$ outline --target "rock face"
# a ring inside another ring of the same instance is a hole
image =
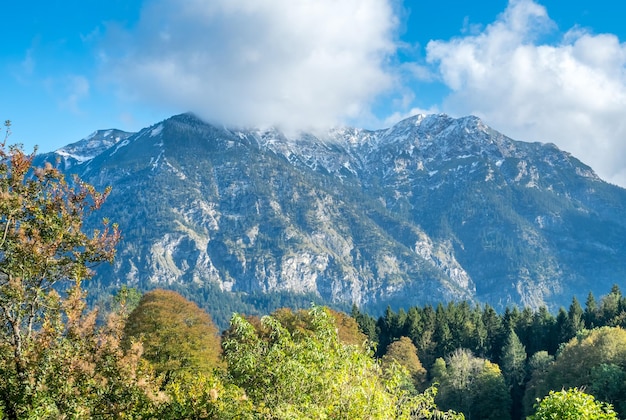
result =
[[[466,299],[501,307],[513,303],[534,306],[568,304],[574,294],[584,299],[589,290],[601,295],[626,276],[626,190],[601,181],[590,168],[553,145],[515,141],[491,129],[476,117],[454,119],[444,115],[414,116],[386,130],[337,129],[322,135],[307,133],[292,138],[274,129],[235,130],[211,126],[186,113],[135,133],[104,132],[58,151],[65,168],[100,188],[111,184],[113,192],[100,214],[120,223],[124,237],[114,266],[99,268],[96,283],[102,287],[123,283],[143,288],[162,287],[219,287],[222,291],[249,293],[313,293],[327,302],[353,303],[374,308]],[[54,152],[37,159],[56,160]]]

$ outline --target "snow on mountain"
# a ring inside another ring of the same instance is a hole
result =
[[[535,306],[567,304],[575,293],[583,300],[588,292],[601,293],[626,274],[626,221],[626,190],[602,182],[588,166],[551,144],[518,142],[492,129],[474,116],[455,119],[445,115],[416,115],[381,131],[344,127],[324,133],[303,133],[288,136],[276,129],[230,129],[208,125],[188,113],[158,123],[135,134],[103,131],[57,152],[73,164],[65,167],[99,187],[113,185],[113,192],[103,210],[106,217],[119,223],[125,236],[114,267],[101,269],[96,280],[106,287],[117,278],[146,289],[161,285],[184,290],[218,290],[235,294],[310,293],[328,302],[351,303],[372,307],[397,306],[464,298],[501,307],[511,303]]]
[[[38,159],[46,160],[52,163],[59,158],[62,169],[68,170],[73,166],[88,162],[112,146],[127,139],[135,133],[127,132],[115,129],[109,129],[107,130],[98,130],[83,139],[79,141],[65,146],[53,152],[45,154],[39,156]]]

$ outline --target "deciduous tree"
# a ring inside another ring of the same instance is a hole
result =
[[[407,372],[396,364],[393,372],[384,376],[380,367],[365,346],[345,344],[339,339],[334,319],[327,310],[321,307],[313,307],[309,312],[308,328],[286,328],[274,316],[266,316],[261,319],[261,328],[253,326],[243,316],[235,315],[223,343],[224,357],[228,366],[228,379],[243,389],[257,411],[265,409],[267,417],[278,419],[335,418],[403,419],[460,418],[457,414],[439,412],[434,405],[434,394],[433,390],[417,395],[410,394],[402,385],[407,381]]]
[[[194,303],[186,299],[176,292],[161,289],[157,289],[144,294],[135,309],[130,313],[124,330],[126,347],[130,347],[135,342],[141,342],[144,350],[143,357],[151,362],[157,374],[162,375],[166,384],[174,375],[184,372],[200,372],[208,374],[218,364],[221,347],[217,329],[208,314]]]
[[[543,398],[550,390],[574,387],[583,387],[589,392],[597,391],[601,388],[609,393],[601,396],[612,398],[622,395],[624,391],[619,389],[611,391],[602,387],[603,380],[611,378],[621,377],[626,366],[626,330],[619,327],[604,327],[583,332],[563,346],[556,358],[555,362],[549,365],[544,374],[533,376],[525,398],[526,404],[526,412],[531,411],[528,405],[537,398]],[[615,405],[621,409],[620,401],[614,400]],[[596,397],[600,397],[599,393]]]
[[[450,409],[462,412],[469,418],[484,418],[510,420],[511,399],[501,371],[497,365],[475,356],[468,349],[457,349],[447,357],[445,364],[441,358],[436,362],[433,374],[434,380],[440,384],[440,392],[436,401],[443,409]]]
[[[536,405],[536,413],[528,417],[528,420],[550,420],[554,419],[565,420],[605,420],[618,418],[610,405],[598,401],[591,395],[585,393],[575,388],[556,392],[552,391]]]
[[[385,354],[382,359],[382,363],[383,369],[387,369],[393,363],[397,363],[407,369],[415,386],[419,389],[424,384],[426,377],[426,372],[421,363],[418,356],[416,347],[408,337],[400,337],[400,339],[390,344],[387,348]]]
[[[119,235],[118,228],[105,220],[101,229],[88,232],[84,225],[85,219],[103,204],[109,191],[102,192],[76,178],[69,182],[61,172],[49,164],[41,168],[32,166],[34,154],[26,154],[20,146],[6,146],[6,138],[0,145],[0,378],[0,410],[8,419],[29,418],[92,418],[127,413],[131,416],[149,405],[149,373],[144,374],[138,355],[142,352],[138,346],[123,352],[120,346],[121,329],[118,317],[112,316],[103,328],[95,326],[96,313],[85,313],[85,295],[81,287],[82,282],[90,278],[95,264],[113,259]]]

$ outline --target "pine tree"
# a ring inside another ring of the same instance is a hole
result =
[[[500,339],[503,329],[501,317],[497,313],[494,308],[487,304],[486,304],[483,311],[482,320],[485,327],[487,336],[486,340],[487,340],[485,351],[485,357],[497,363],[499,360],[501,346]]]
[[[527,373],[526,370],[526,361],[527,355],[525,349],[514,330],[511,329],[508,336],[504,347],[502,353],[501,363],[503,375],[513,401],[512,412],[512,418],[517,419],[521,418],[522,406],[522,399],[524,392],[524,387]]]
[[[618,318],[620,307],[620,302],[622,298],[621,291],[617,285],[613,285],[610,293],[602,298],[600,304],[599,310],[599,314],[600,322],[605,326],[614,326],[618,324]]]
[[[568,334],[571,338],[575,336],[580,331],[585,327],[584,317],[584,313],[582,308],[576,297],[574,296],[571,304],[568,311]]]
[[[502,353],[501,361],[502,371],[508,386],[512,386],[516,385],[520,386],[524,383],[526,375],[526,360],[527,356],[525,348],[514,330],[510,330],[504,347]]]
[[[585,327],[588,329],[591,329],[597,326],[597,313],[598,309],[596,300],[592,292],[589,292],[586,303],[584,314]]]
[[[527,346],[527,354],[533,354],[543,350],[551,352],[553,355],[557,348],[551,349],[552,338],[551,338],[556,321],[554,317],[545,306],[541,306],[538,311],[536,311],[533,317],[533,322],[529,342]]]
[[[569,327],[569,317],[567,311],[561,306],[556,318],[556,323],[554,327],[554,333],[553,337],[555,341],[555,349],[562,343],[569,341],[572,337]]]

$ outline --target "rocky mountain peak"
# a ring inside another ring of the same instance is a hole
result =
[[[107,130],[98,130],[94,132],[87,137],[77,142],[67,145],[55,151],[56,154],[73,159],[80,163],[84,162],[93,158],[112,146],[126,139],[135,133],[121,131],[116,129],[109,129]]]
[[[103,210],[105,216],[119,223],[124,235],[115,266],[100,270],[96,280],[105,288],[118,281],[148,289],[157,286],[175,287],[179,290],[217,290],[231,298],[281,293],[314,295],[326,302],[353,303],[368,307],[400,306],[465,298],[502,307],[508,304],[549,305],[568,304],[573,293],[583,300],[590,290],[601,293],[626,274],[626,221],[626,190],[602,182],[589,167],[552,145],[512,140],[473,116],[455,119],[447,115],[416,115],[382,131],[340,127],[325,133],[304,133],[288,136],[276,129],[233,129],[206,124],[192,114],[181,114],[113,142],[96,156],[66,167],[99,187],[113,185],[113,191]],[[101,151],[87,140],[62,149],[67,155]],[[112,139],[113,134],[99,133],[101,139]]]

